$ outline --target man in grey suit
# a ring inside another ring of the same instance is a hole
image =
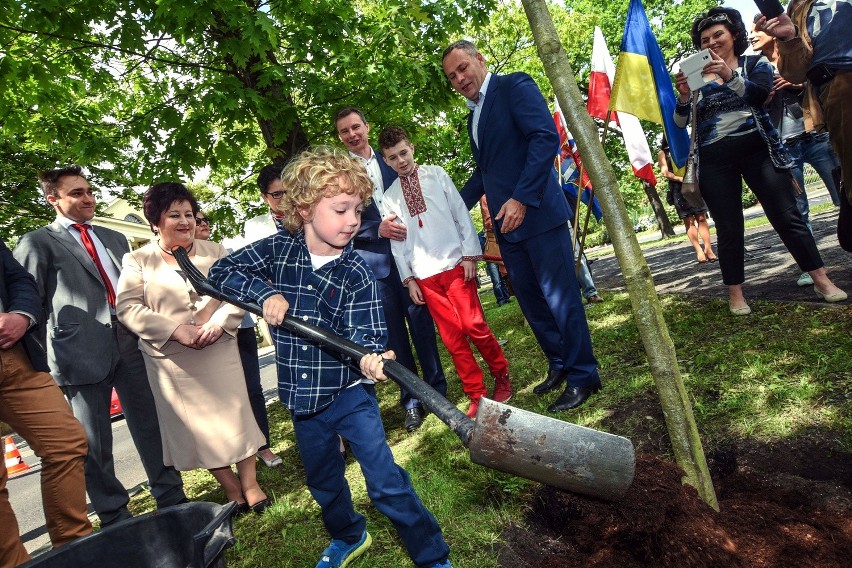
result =
[[[39,331],[47,347],[48,362],[53,376],[69,400],[73,412],[85,429],[89,448],[85,466],[86,489],[103,526],[131,517],[127,507],[129,496],[114,472],[112,433],[109,412],[111,391],[114,386],[120,397],[129,429],[147,474],[151,491],[160,508],[186,501],[179,472],[163,464],[162,444],[155,406],[136,337],[115,318],[115,293],[123,255],[130,250],[123,234],[89,223],[95,214],[96,198],[78,165],[42,172],[39,178],[47,201],[57,212],[55,223],[23,235],[14,251],[14,256],[35,278],[48,324]]]

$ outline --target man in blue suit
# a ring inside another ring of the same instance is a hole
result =
[[[471,112],[468,118],[468,131],[477,168],[460,193],[470,209],[482,195],[486,195],[499,246],[520,306],[548,360],[549,373],[546,379],[534,388],[535,394],[544,394],[567,382],[564,392],[547,410],[553,412],[574,408],[584,403],[601,385],[584,310],[573,265],[573,255],[568,226],[569,214],[554,165],[559,145],[559,138],[546,102],[532,78],[523,72],[497,76],[488,72],[483,57],[472,42],[458,40],[443,52],[443,69],[453,88],[463,95]]]
[[[396,215],[384,217],[381,211],[383,193],[399,176],[369,144],[369,126],[362,112],[354,107],[344,107],[335,115],[335,126],[340,139],[352,155],[363,163],[374,186],[373,199],[362,215],[360,228],[354,240],[354,248],[366,261],[376,278],[388,329],[388,349],[393,350],[399,362],[416,374],[417,370],[405,325],[406,319],[423,373],[423,379],[443,396],[446,396],[447,384],[438,353],[434,323],[426,305],[415,305],[411,300],[407,289],[403,285],[391,252],[390,240],[405,240],[406,228],[395,221]],[[415,399],[403,388],[400,401],[406,412],[404,425],[409,432],[416,430],[422,423],[425,413],[419,400]]]

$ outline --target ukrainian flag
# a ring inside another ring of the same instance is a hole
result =
[[[630,0],[628,14],[611,95],[609,109],[617,111],[623,111],[645,120],[657,123],[662,125],[668,142],[675,167],[681,168],[686,164],[689,148],[689,139],[686,129],[680,128],[674,123],[675,98],[672,80],[659,46],[651,28],[641,0]]]

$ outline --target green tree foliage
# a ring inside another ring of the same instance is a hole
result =
[[[86,166],[96,185],[121,191],[168,179],[198,180],[222,190],[208,204],[219,223],[237,232],[243,218],[257,210],[254,180],[259,167],[271,161],[283,162],[310,143],[338,143],[330,121],[335,109],[349,103],[363,108],[375,132],[393,122],[409,129],[422,161],[442,164],[462,184],[473,166],[466,134],[466,109],[441,72],[440,52],[450,41],[469,36],[482,48],[493,72],[527,71],[536,78],[548,98],[553,94],[534,49],[528,24],[516,2],[492,0],[383,0],[198,0],[190,3],[177,0],[45,0],[0,4],[0,160],[17,162],[14,168],[3,165],[2,193],[15,192],[15,204],[29,213],[45,208],[34,185],[35,169],[73,162]],[[554,4],[554,18],[582,90],[587,89],[593,26],[602,27],[612,55],[617,55],[628,1],[567,0]],[[646,0],[649,18],[662,25],[661,46],[672,60],[689,45],[688,24],[693,14],[716,2],[708,0],[686,0],[674,5],[661,0]],[[609,137],[606,154],[617,170],[630,208],[639,207],[645,196],[631,174],[619,136]],[[35,226],[24,219],[14,225],[15,232]]]
[[[268,161],[283,162],[309,144],[333,140],[332,111],[344,104],[360,105],[379,124],[390,121],[412,124],[430,121],[454,99],[441,74],[439,53],[444,46],[470,26],[481,25],[494,0],[466,0],[447,2],[304,0],[157,0],[80,0],[71,3],[47,0],[36,3],[4,3],[0,10],[0,43],[5,47],[0,63],[0,120],[4,142],[51,154],[85,165],[94,170],[115,172],[124,187],[177,178],[190,179],[200,170],[211,172],[209,180],[239,202],[254,198],[253,174]]]

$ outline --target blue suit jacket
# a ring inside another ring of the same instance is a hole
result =
[[[15,311],[22,312],[31,316],[35,319],[37,324],[43,321],[43,312],[35,279],[21,265],[15,258],[4,242],[0,239],[0,312],[9,313]],[[47,356],[44,347],[38,340],[36,336],[37,325],[32,328],[22,337],[21,342],[27,354],[34,369],[41,371],[48,371]]]
[[[486,195],[491,216],[497,226],[501,224],[495,216],[507,200],[513,198],[527,206],[524,222],[515,230],[500,236],[510,242],[518,242],[566,223],[569,217],[567,205],[553,164],[559,149],[559,137],[547,104],[534,80],[524,72],[505,75],[491,75],[479,121],[479,147],[475,144],[472,134],[472,112],[468,117],[468,129],[473,154],[477,167],[460,193],[469,208],[473,207],[482,195]]]
[[[382,221],[382,217],[375,203],[371,202],[369,206],[364,210],[361,220],[361,226],[353,242],[354,248],[365,260],[378,280],[385,278],[390,274],[392,265],[394,261],[392,256],[390,240],[379,236],[379,227]],[[384,162],[381,152],[373,149],[379,164],[383,181],[383,189],[385,190],[397,179],[398,175],[393,169]]]

